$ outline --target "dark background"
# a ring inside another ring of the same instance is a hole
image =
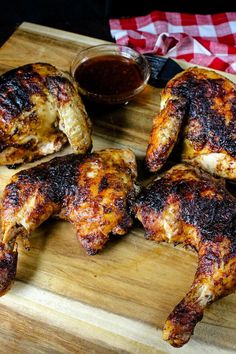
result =
[[[220,1],[206,0],[143,0],[141,1],[117,0],[31,0],[5,0],[1,2],[0,21],[0,45],[4,42],[21,22],[26,21],[53,27],[69,31],[99,38],[108,40],[112,40],[110,36],[109,29],[108,19],[112,18],[144,15],[153,10],[194,13],[202,13],[202,14],[232,11],[236,11],[236,0],[224,0]]]

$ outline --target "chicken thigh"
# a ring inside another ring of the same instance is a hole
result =
[[[110,234],[122,235],[127,232],[133,221],[129,211],[133,205],[137,190],[136,182],[137,172],[136,163],[134,154],[130,150],[108,149],[84,155],[77,155],[73,154],[59,157],[30,169],[23,170],[13,176],[10,182],[4,189],[1,203],[0,216],[1,220],[2,238],[0,245],[0,294],[6,292],[15,277],[17,258],[17,239],[21,238],[26,248],[29,244],[28,238],[31,232],[52,215],[71,222],[75,227],[78,239],[89,255],[96,253],[103,248],[108,239]]]
[[[176,347],[180,347],[188,341],[194,330],[196,323],[202,319],[204,309],[210,303],[233,292],[236,287],[236,200],[225,188],[223,182],[215,179],[206,173],[188,165],[180,164],[172,168],[149,185],[138,198],[136,204],[136,216],[142,223],[145,229],[147,238],[159,242],[171,242],[175,244],[181,243],[186,246],[190,246],[198,252],[198,267],[191,288],[180,303],[173,310],[166,321],[163,332],[163,338]]]
[[[191,68],[179,74],[169,81],[161,96],[161,112],[154,118],[153,126],[146,155],[146,162],[148,167],[152,172],[157,171],[163,166],[177,141],[179,137],[182,144],[181,160],[185,162],[198,166],[211,173],[222,177],[235,180],[236,178],[236,85],[226,78],[213,71],[197,68]]]
[[[7,72],[0,77],[0,165],[9,165],[32,161],[41,157],[57,151],[68,141],[75,153],[84,153],[90,150],[91,146],[91,124],[77,90],[76,83],[72,77],[49,64],[43,63],[36,63],[22,66]]]

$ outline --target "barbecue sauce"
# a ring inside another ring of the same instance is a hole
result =
[[[78,66],[75,72],[74,76],[81,88],[93,93],[101,95],[123,95],[138,88],[143,83],[143,75],[139,67],[133,59],[125,58],[118,55],[105,55],[88,59]]]

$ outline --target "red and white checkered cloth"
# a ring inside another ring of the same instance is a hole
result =
[[[147,15],[140,17],[124,19],[110,19],[110,24],[111,34],[119,44],[127,45],[136,49],[142,53],[154,53],[174,58],[182,59],[192,63],[213,68],[232,73],[236,73],[236,12],[232,13],[223,13],[211,15],[188,14],[154,11]]]

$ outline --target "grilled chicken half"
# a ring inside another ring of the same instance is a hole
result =
[[[169,81],[161,96],[161,111],[154,119],[153,126],[146,155],[146,162],[148,167],[152,172],[157,171],[164,165],[179,137],[182,144],[182,161],[198,166],[211,173],[222,177],[235,180],[236,178],[236,85],[226,78],[212,71],[198,68],[191,68],[179,74]]]
[[[78,92],[75,80],[67,74],[46,63],[35,63],[26,65],[7,72],[0,77],[0,165],[9,165],[32,161],[41,157],[55,152],[61,149],[64,144],[69,141],[74,153],[84,153],[90,150],[91,146],[91,124]]]
[[[131,226],[133,221],[130,213],[138,189],[135,183],[137,175],[137,168],[134,154],[130,150],[108,149],[89,154],[81,155],[73,154],[55,158],[48,162],[39,165],[33,168],[21,171],[13,176],[10,182],[4,189],[1,204],[0,215],[1,219],[2,239],[0,245],[0,294],[4,293],[10,286],[15,276],[17,259],[17,239],[21,238],[27,248],[30,233],[51,216],[55,215],[60,218],[71,222],[75,227],[78,239],[89,255],[96,253],[103,248],[111,233],[119,235],[125,234]]]
[[[136,216],[142,223],[145,229],[147,238],[158,242],[179,243],[194,248],[198,253],[198,267],[191,288],[184,298],[173,310],[166,321],[163,332],[163,338],[173,346],[180,347],[188,341],[193,333],[196,323],[202,319],[204,309],[210,303],[233,292],[236,287],[236,200],[225,188],[223,182],[215,179],[210,175],[186,164],[179,164],[172,168],[145,188],[137,200],[136,207]]]

